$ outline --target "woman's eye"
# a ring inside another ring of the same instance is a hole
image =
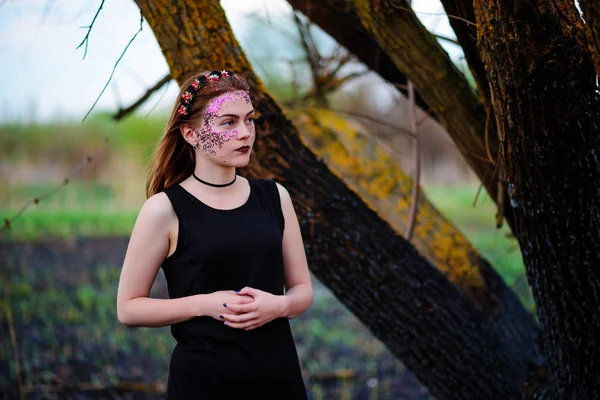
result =
[[[247,118],[248,123],[254,122],[255,118],[254,117],[251,117]]]
[[[233,122],[232,120],[228,120],[222,123],[224,124],[222,125],[226,126],[230,126],[234,123]]]

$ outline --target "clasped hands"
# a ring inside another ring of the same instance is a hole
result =
[[[286,311],[286,300],[285,296],[274,295],[270,293],[249,287],[245,287],[238,291],[220,291],[214,293],[218,299],[220,305],[218,315],[214,315],[213,318],[224,322],[225,325],[232,328],[248,330],[255,329],[277,318],[285,316]]]

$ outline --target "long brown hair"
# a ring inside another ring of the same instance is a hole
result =
[[[229,91],[241,90],[248,91],[249,87],[244,77],[238,74],[220,77],[217,81],[209,81],[202,83],[195,95],[193,102],[189,108],[187,115],[181,115],[178,111],[180,104],[180,98],[197,77],[210,74],[208,70],[190,77],[183,83],[169,119],[163,136],[153,154],[146,184],[146,196],[150,197],[172,185],[182,181],[193,173],[195,166],[195,153],[190,144],[186,142],[181,133],[180,128],[185,125],[193,125],[198,122],[206,106],[211,99]]]

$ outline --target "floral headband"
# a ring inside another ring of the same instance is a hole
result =
[[[180,115],[188,115],[190,107],[192,103],[201,84],[208,82],[213,82],[218,80],[222,77],[228,76],[232,76],[232,73],[226,70],[215,70],[206,75],[201,75],[194,80],[188,87],[186,91],[181,95],[180,100],[180,105],[177,111]]]

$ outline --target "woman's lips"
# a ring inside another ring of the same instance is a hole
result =
[[[245,153],[249,151],[250,147],[248,146],[245,146],[241,147],[235,150],[242,153]]]

